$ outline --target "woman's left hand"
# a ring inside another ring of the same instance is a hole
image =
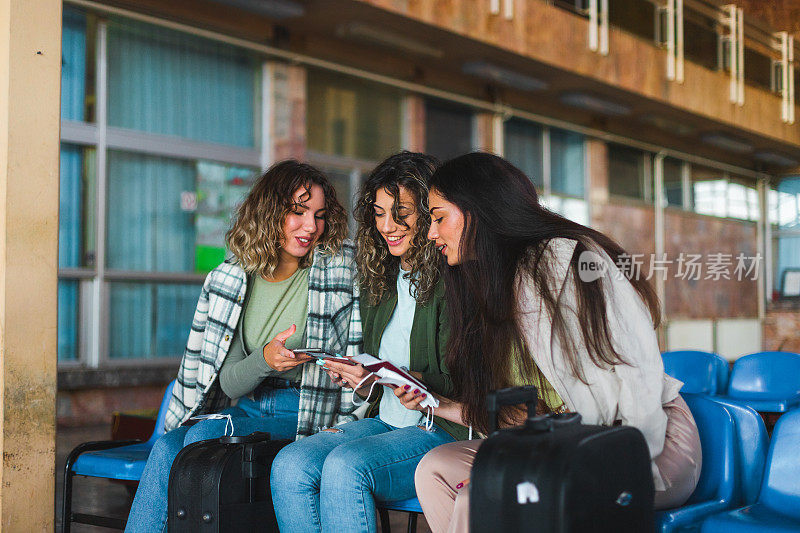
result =
[[[404,387],[396,387],[393,392],[398,398],[403,406],[410,410],[415,410],[424,412],[425,408],[420,407],[420,402],[426,398],[427,394],[422,392],[418,389],[412,387],[406,384]]]

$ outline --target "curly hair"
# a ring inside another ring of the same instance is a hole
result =
[[[347,234],[347,218],[344,209],[338,201],[333,187],[321,171],[310,165],[293,160],[286,160],[273,165],[256,181],[248,195],[237,209],[231,227],[226,234],[226,241],[229,249],[243,269],[249,274],[258,274],[267,278],[272,276],[279,263],[280,244],[284,237],[283,224],[288,213],[296,207],[294,195],[302,186],[308,195],[312,186],[316,184],[323,189],[325,200],[325,228],[316,246],[322,253],[333,254],[338,252]],[[300,258],[299,267],[304,268],[310,266],[314,251]]]
[[[399,270],[400,258],[389,255],[388,246],[376,227],[374,207],[377,191],[384,188],[394,200],[391,213],[396,223],[409,228],[398,213],[398,202],[401,186],[413,196],[417,215],[416,230],[408,253],[409,273],[413,296],[418,303],[426,303],[432,296],[439,277],[438,259],[434,243],[426,238],[430,223],[428,212],[428,181],[440,162],[431,155],[404,151],[389,157],[377,166],[360,189],[354,213],[354,217],[358,225],[356,236],[357,250],[357,261],[363,296],[371,305],[377,305],[385,293],[393,284]]]

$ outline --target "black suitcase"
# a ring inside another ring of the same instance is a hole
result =
[[[226,437],[198,442],[185,447],[177,456],[170,471],[168,495],[168,531],[172,533],[191,532],[277,532],[278,530],[271,498],[269,479],[272,461],[281,448],[293,441],[289,440],[270,440],[269,433],[257,432],[250,435],[241,437]]]
[[[490,428],[497,429],[497,410],[504,405],[527,404],[528,418],[524,426],[494,431],[479,448],[474,462],[470,480],[470,525],[472,533],[533,531],[537,533],[638,532],[652,533],[654,491],[648,447],[641,432],[630,426],[607,427],[581,424],[580,414],[574,413],[536,416],[536,386],[503,389],[490,394],[487,400]]]

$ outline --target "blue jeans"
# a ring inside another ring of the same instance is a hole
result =
[[[441,444],[453,442],[453,437],[435,425],[432,432],[416,426],[397,428],[373,418],[346,423],[332,431],[323,431],[289,445],[279,452],[273,463],[271,474],[271,486],[273,502],[281,533],[333,531],[352,533],[376,531],[375,500],[384,501],[400,500],[415,497],[414,476],[416,467],[426,452]]]
[[[169,431],[157,440],[149,456],[132,505],[125,531],[130,532],[152,533],[165,531],[168,511],[168,478],[173,461],[183,447],[192,443],[224,436],[227,422],[224,418],[202,421],[190,427],[182,426]],[[247,435],[256,431],[267,431],[276,439],[295,438],[297,429],[299,398],[299,389],[275,389],[261,388],[255,402],[246,397],[240,398],[237,406],[223,410],[222,414],[231,414],[235,435]]]

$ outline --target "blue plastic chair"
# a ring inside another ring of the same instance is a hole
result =
[[[662,533],[697,530],[705,517],[733,507],[736,489],[735,468],[735,421],[726,407],[703,395],[685,394],[683,396],[691,411],[698,427],[702,451],[702,468],[697,487],[685,505],[678,508],[656,512],[655,531]]]
[[[377,502],[377,507],[381,522],[381,533],[391,533],[390,525],[387,510],[409,512],[407,533],[416,533],[418,515],[423,513],[418,498],[386,502]]]
[[[797,455],[800,448],[800,408],[782,416],[775,427],[767,459],[767,465],[758,500],[755,504],[733,511],[718,514],[707,519],[702,526],[702,533],[777,533],[800,532],[800,460]]]
[[[731,375],[727,398],[747,405],[759,412],[783,413],[800,405],[800,354],[789,352],[757,352],[743,357],[735,362]]]
[[[725,406],[734,419],[736,443],[736,477],[737,485],[735,505],[749,505],[756,502],[759,493],[764,473],[769,446],[769,438],[764,421],[760,415],[750,407],[718,397],[711,397],[712,400]]]
[[[72,483],[75,475],[113,479],[138,481],[141,477],[149,454],[157,439],[164,434],[164,421],[174,382],[173,380],[167,387],[163,396],[157,417],[154,431],[146,443],[139,440],[109,441],[96,441],[80,444],[70,452],[66,462],[63,490],[62,513],[62,532],[69,533],[72,522],[95,525],[111,528],[124,529],[127,520],[72,512]]]
[[[694,393],[714,395],[724,394],[727,387],[729,372],[729,366],[727,361],[719,355],[710,352],[686,350],[687,351],[669,351],[662,354],[665,372],[669,375],[683,382],[682,393]]]

